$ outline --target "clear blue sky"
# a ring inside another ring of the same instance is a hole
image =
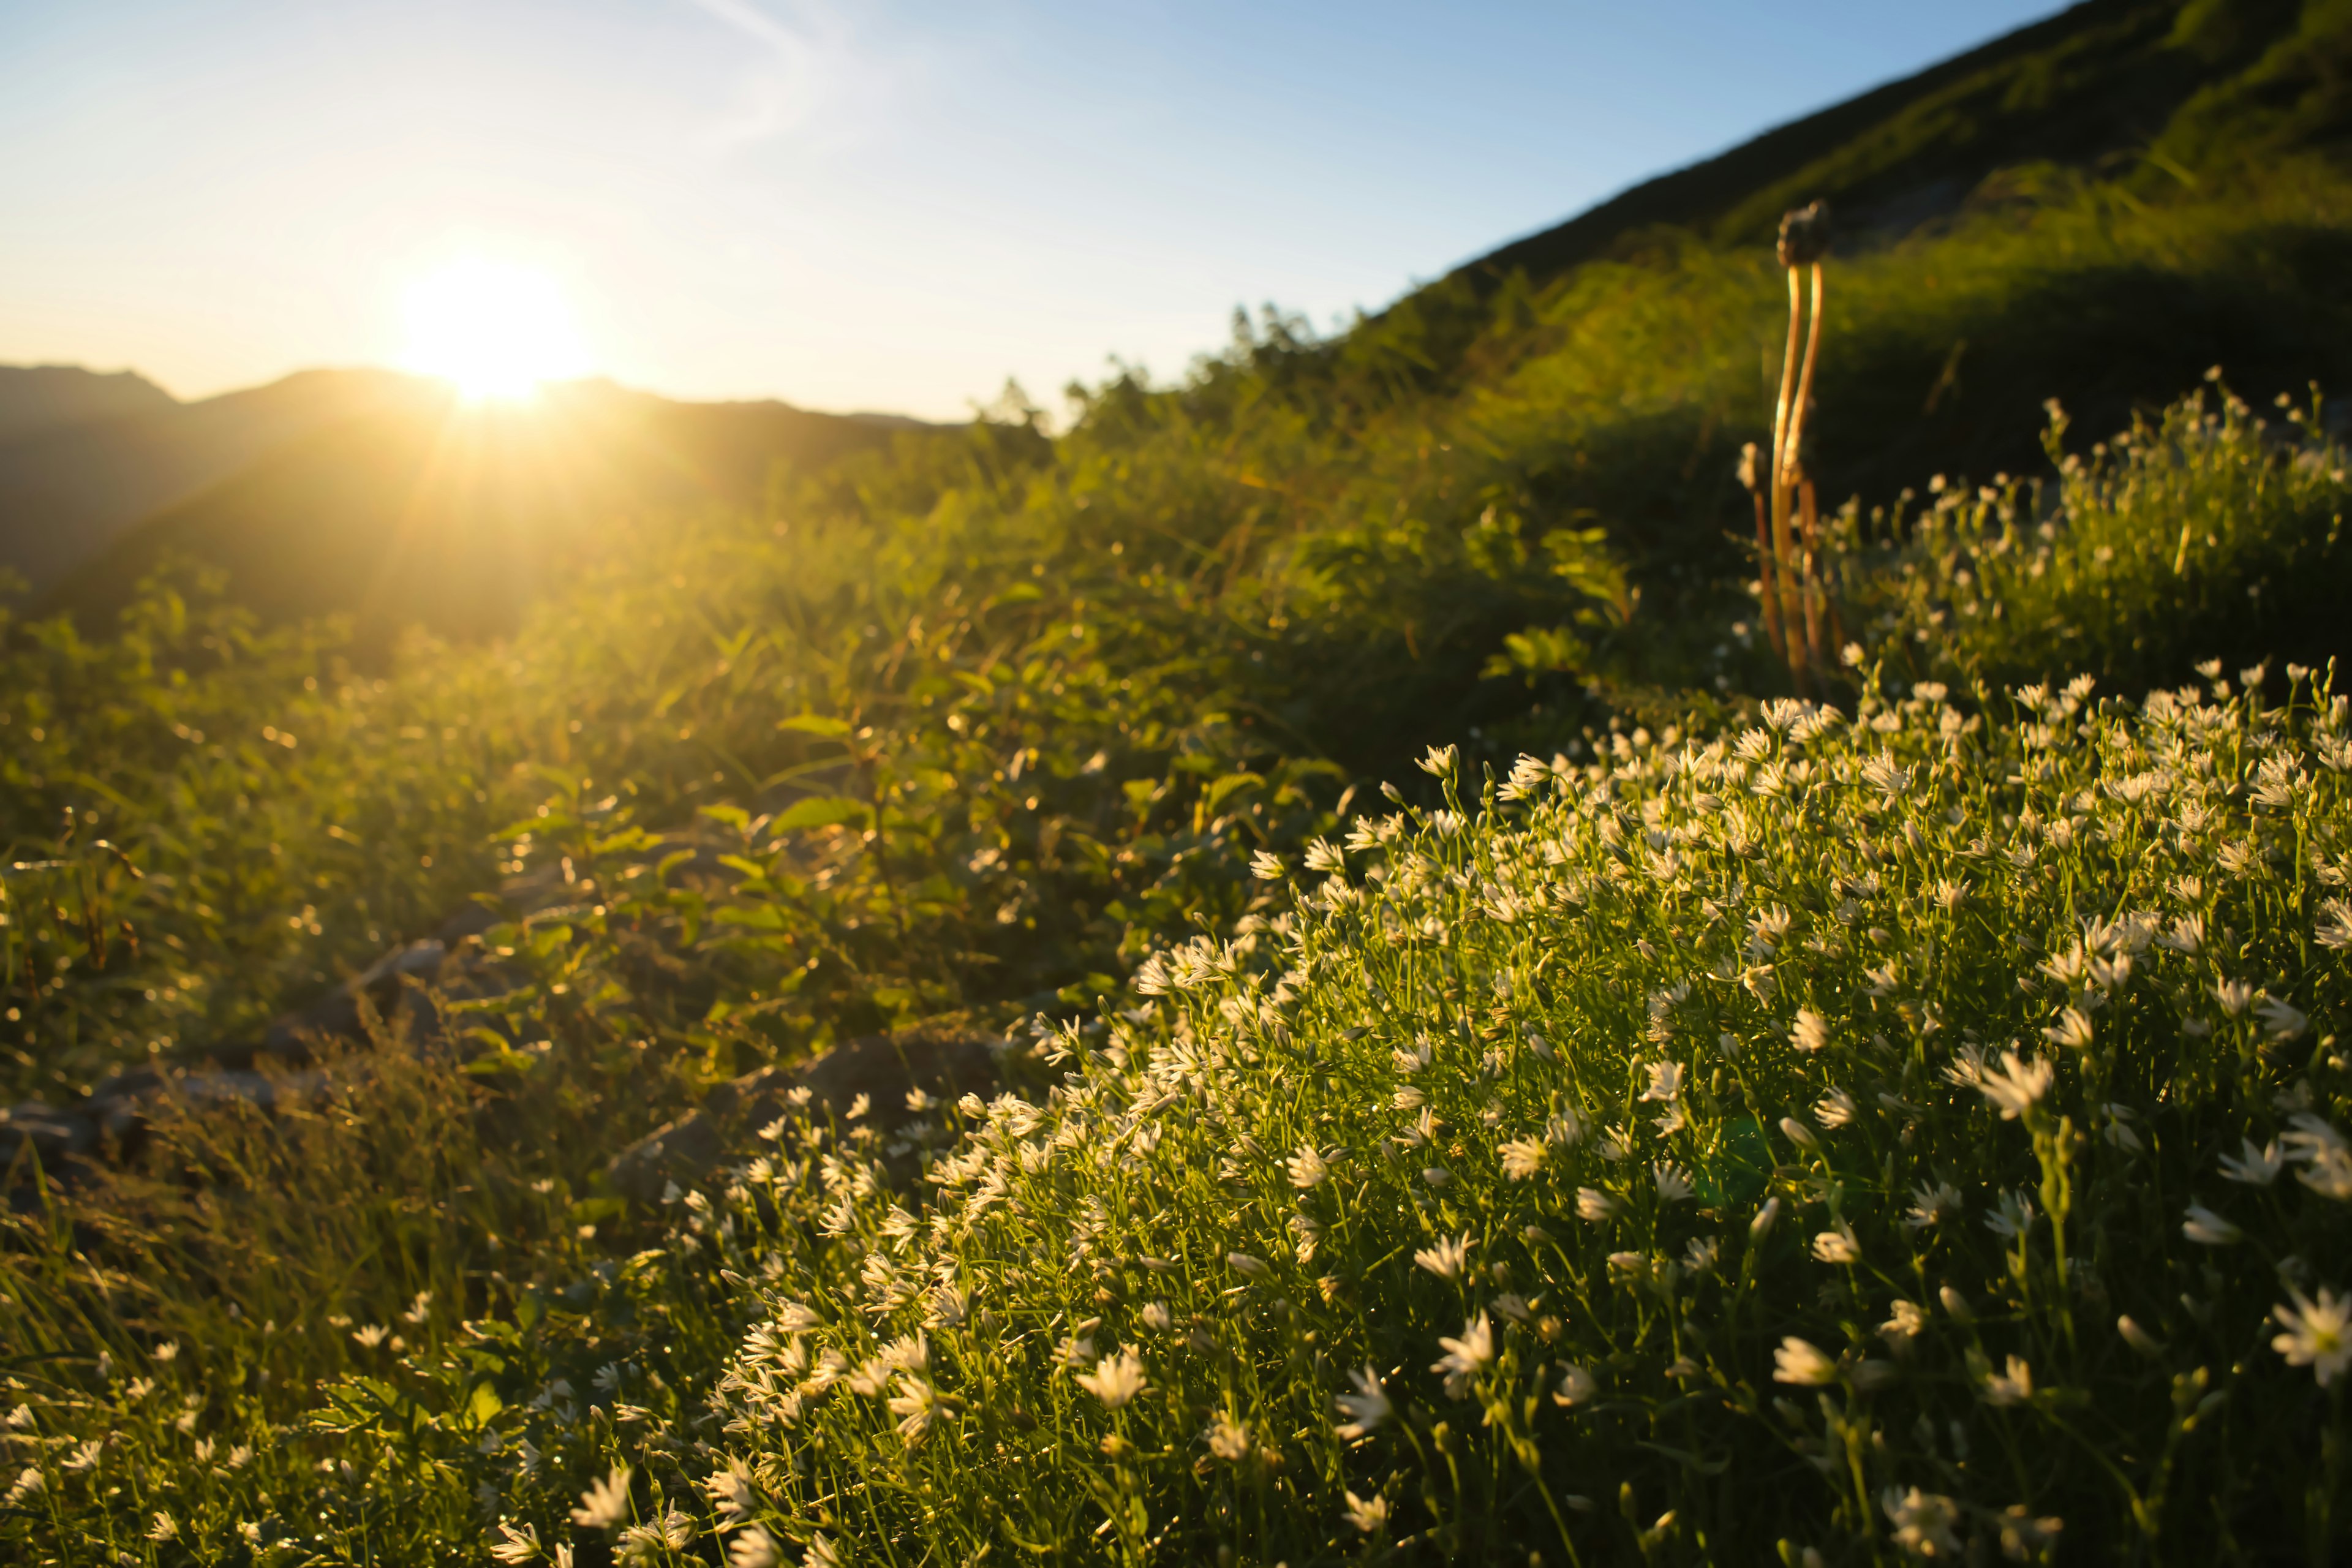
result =
[[[1116,355],[1167,376],[1224,340],[1233,306],[1273,300],[1326,323],[1639,181],[2058,9],[2047,0],[1559,0],[1553,4],[1171,0],[0,0],[0,360],[137,367],[184,396],[256,383],[307,364],[394,362],[404,288],[462,256],[538,270],[561,289],[593,369],[677,396],[777,395],[812,406],[957,415],[1014,375],[1043,400]]]

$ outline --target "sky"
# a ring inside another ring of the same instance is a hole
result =
[[[1327,328],[1619,190],[2057,10],[2048,0],[1553,0],[1553,4],[1290,0],[0,0],[0,361],[134,368],[184,398],[257,384],[309,365],[404,363],[420,282],[487,268],[538,280],[572,334],[566,365],[681,398],[779,397],[809,407],[961,417],[1015,378],[1042,404],[1123,362],[1167,379],[1229,341],[1233,309],[1273,302]]]

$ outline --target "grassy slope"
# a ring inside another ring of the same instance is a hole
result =
[[[2016,712],[1998,685],[2084,663],[2137,692],[2215,647],[2283,647],[2243,590],[2340,574],[2341,454],[2232,407],[2189,411],[2069,485],[2045,535],[2028,493],[1940,507],[1892,549],[1842,545],[1873,658],[1953,683],[1810,734],[1715,727],[1540,771],[1569,794],[1476,824],[1358,817],[1350,898],[1322,891],[1286,931],[1248,860],[1336,831],[1339,785],[1458,732],[1476,762],[1581,742],[1588,677],[1771,691],[1769,665],[1741,643],[1730,450],[1758,425],[1779,280],[1755,254],[1661,236],[1547,284],[1430,293],[1329,343],[1274,320],[1181,388],[1108,384],[1061,441],[997,425],[852,458],[787,495],[783,536],[727,521],[597,535],[578,580],[498,650],[420,647],[379,680],[320,639],[152,600],[115,640],[26,626],[8,645],[9,979],[23,1075],[83,1074],[152,1037],[226,1034],[516,864],[569,861],[599,901],[493,935],[530,982],[478,1019],[547,1049],[454,1068],[389,1053],[346,1067],[384,1096],[277,1124],[201,1118],[163,1128],[151,1166],[11,1221],[5,1313],[26,1462],[0,1529],[151,1558],[479,1558],[488,1509],[594,1560],[624,1536],[567,1522],[583,1486],[621,1458],[641,1515],[679,1508],[706,1562],[733,1492],[798,1557],[1051,1540],[1081,1552],[1213,1550],[1299,1561],[1417,1537],[1435,1555],[1559,1525],[1589,1558],[1813,1544],[1857,1561],[1944,1528],[1997,1550],[2051,1516],[2095,1551],[2153,1529],[2158,1558],[2340,1540],[2341,1407],[2270,1348],[2263,1313],[2342,1279],[2332,1131],[2343,1127],[2340,721],[2235,704]],[[2230,194],[2011,180],[1948,226],[1838,266],[1818,466],[1884,496],[1958,458],[2023,469],[2042,395],[2118,410],[2226,359],[2252,393],[2332,369],[2342,184],[2326,163],[2230,162],[2305,133],[2326,28],[2274,44],[2196,110]],[[728,1069],[952,1005],[1071,1019],[1153,950],[1171,994],[1069,1040],[1084,1075],[944,1149],[1021,1206],[861,1181],[870,1138],[829,1131],[691,1204],[636,1214],[598,1189],[601,1155]],[[987,1282],[926,1353],[817,1391],[780,1441],[778,1402],[828,1346],[857,1364],[918,1320],[919,1258]],[[2006,1122],[1956,1071],[1966,1030],[2055,1059],[2047,1119]],[[1069,1335],[1139,1350],[1156,1391],[1116,1415],[1046,1352]],[[1360,1356],[1389,1380],[1396,1414],[1363,1447],[1338,1436],[1328,1402]],[[1482,675],[1511,628],[1561,624],[1588,663]],[[1483,1306],[1499,1353],[1454,1400],[1426,1369]],[[2217,1152],[2298,1132],[2301,1163],[2260,1191],[2224,1181]],[[1674,1200],[1601,1139],[1633,1115],[1699,1190]],[[1770,1382],[1789,1334],[1849,1359],[1814,1393]],[[671,884],[663,834],[736,855],[735,875]],[[1686,1124],[1661,1141],[1643,1062],[1682,1062]],[[785,1293],[816,1311],[799,1352],[744,1334]],[[1961,1193],[1949,1226],[1904,1226],[1909,1183],[1934,1175]],[[2192,1195],[2253,1238],[2207,1252],[2178,1230]],[[1487,1273],[1448,1279],[1409,1260],[1443,1229]],[[2018,1248],[1981,1223],[2022,1187],[2042,1218]],[[1898,1294],[1930,1316],[1906,1354],[1879,1331]],[[1817,1056],[1783,1043],[1802,1004],[1831,1030]],[[1571,1216],[1583,1185],[1626,1206],[1604,1226]],[[1741,1229],[1769,1187],[1779,1226],[1751,1249]],[[1296,1186],[1297,1139],[1337,1173]],[[1712,1272],[1682,1253],[1701,1229],[1723,1239]],[[1814,1256],[1843,1219],[1862,1261]],[[2200,5],[2187,40],[2242,13]],[[1771,1123],[1804,1119],[1821,1160]]]

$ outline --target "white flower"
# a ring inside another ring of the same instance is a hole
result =
[[[1772,1228],[1780,1211],[1780,1201],[1776,1195],[1768,1199],[1750,1222],[1750,1241],[1760,1241]]]
[[[2291,1119],[2294,1129],[2283,1137],[2288,1158],[2304,1164],[2298,1179],[2317,1193],[2336,1201],[2352,1201],[2352,1147],[2329,1122],[2311,1112],[2299,1112]]]
[[[1219,1458],[1231,1462],[1237,1462],[1247,1455],[1252,1443],[1247,1428],[1227,1413],[1220,1412],[1204,1436],[1212,1451]]]
[[[840,1568],[841,1560],[836,1548],[827,1536],[820,1531],[813,1534],[804,1558],[803,1568]]]
[[[499,1539],[489,1545],[489,1555],[499,1563],[512,1565],[527,1563],[541,1555],[542,1548],[534,1525],[526,1524],[520,1532],[503,1520],[498,1523]]]
[[[1286,1164],[1291,1185],[1301,1191],[1312,1189],[1325,1180],[1328,1173],[1328,1167],[1318,1152],[1310,1146],[1302,1146],[1297,1152],[1287,1159]]]
[[[1838,1377],[1836,1364],[1828,1356],[1809,1342],[1796,1336],[1786,1336],[1775,1352],[1775,1382],[1804,1386],[1822,1386],[1834,1383]]]
[[[1431,746],[1417,764],[1424,772],[1440,778],[1451,778],[1458,768],[1458,749],[1450,744],[1444,747]]]
[[[1262,849],[1253,854],[1251,861],[1251,871],[1257,879],[1272,881],[1281,879],[1285,874],[1282,861],[1279,857]]]
[[[1230,1268],[1247,1278],[1262,1278],[1269,1272],[1268,1265],[1262,1259],[1252,1255],[1236,1251],[1228,1253],[1226,1260]]]
[[[2088,1016],[2079,1009],[2071,1006],[2062,1010],[2055,1024],[2042,1030],[2044,1037],[2056,1045],[2079,1049],[2087,1047],[2093,1040],[2093,1026]]]
[[[1546,1146],[1543,1142],[1531,1138],[1521,1138],[1507,1142],[1499,1149],[1504,1173],[1510,1179],[1524,1181],[1535,1175],[1542,1165],[1546,1153]]]
[[[365,1348],[373,1349],[382,1346],[390,1336],[391,1331],[386,1325],[368,1324],[353,1331],[351,1337]]]
[[[1951,1498],[1938,1494],[1927,1494],[1914,1487],[1906,1491],[1890,1486],[1882,1492],[1881,1506],[1895,1528],[1894,1543],[1913,1557],[1923,1559],[1956,1559],[1963,1549],[1952,1529],[1960,1520],[1959,1507]]]
[[[1938,1182],[1932,1187],[1923,1183],[1913,1189],[1914,1203],[1903,1223],[1907,1228],[1917,1230],[1937,1224],[1947,1215],[1958,1213],[1962,1205],[1962,1194],[1948,1183]]]
[[[1810,1152],[1819,1152],[1822,1146],[1818,1138],[1810,1127],[1792,1117],[1783,1117],[1779,1123],[1780,1131],[1794,1143]]]
[[[1984,1397],[1994,1405],[2005,1406],[2023,1403],[2032,1396],[2032,1384],[2030,1366],[2022,1358],[2011,1354],[2007,1359],[2005,1373],[1986,1373]]]
[[[2276,1307],[2273,1315],[2285,1331],[2273,1339],[2273,1348],[2285,1357],[2291,1366],[2312,1366],[2318,1384],[2325,1388],[2352,1364],[2352,1298],[2340,1298],[2323,1286],[2315,1302],[2294,1289],[2294,1305]]]
[[[1613,1217],[1619,1209],[1616,1200],[1605,1194],[1589,1187],[1580,1187],[1577,1195],[1577,1212],[1580,1218],[1591,1223],[1602,1223]]]
[[[1809,1008],[1801,1008],[1797,1013],[1790,1035],[1790,1043],[1799,1049],[1810,1053],[1818,1053],[1829,1044],[1830,1037],[1827,1022],[1821,1015]]]
[[[1472,1378],[1494,1359],[1494,1342],[1491,1321],[1483,1310],[1467,1321],[1461,1338],[1441,1338],[1439,1343],[1448,1353],[1431,1366],[1431,1371],[1444,1373],[1446,1396],[1458,1400],[1467,1394]]]
[[[1459,1238],[1439,1237],[1433,1247],[1416,1250],[1413,1262],[1444,1279],[1452,1280],[1459,1278],[1465,1261],[1470,1243],[1467,1234]]]
[[[1688,1172],[1671,1163],[1660,1163],[1653,1166],[1653,1177],[1661,1203],[1678,1201],[1690,1198],[1694,1193]]]
[[[2309,1025],[2307,1016],[2281,999],[2265,997],[2260,1002],[2258,1009],[2273,1037],[2283,1041],[2292,1040],[2303,1034]]]
[[[1815,1119],[1826,1129],[1834,1129],[1850,1124],[1857,1114],[1857,1107],[1851,1095],[1842,1089],[1832,1087],[1813,1108]]]
[[[2119,1334],[2133,1350],[2140,1354],[2153,1358],[2162,1354],[2162,1345],[2130,1316],[2126,1314],[2118,1317],[2116,1326]]]
[[[1553,1394],[1555,1403],[1562,1406],[1570,1406],[1592,1398],[1598,1393],[1598,1384],[1591,1373],[1581,1365],[1569,1364],[1563,1367],[1561,1379]]]
[[[1121,1350],[1101,1360],[1093,1373],[1077,1374],[1075,1381],[1103,1402],[1108,1408],[1118,1409],[1149,1388],[1141,1358],[1130,1350]]]
[[[1376,1533],[1386,1526],[1389,1514],[1388,1505],[1384,1498],[1376,1495],[1369,1500],[1360,1498],[1349,1489],[1344,1493],[1349,1523],[1360,1532],[1367,1534]]]
[[[753,1510],[755,1500],[748,1468],[740,1460],[730,1459],[724,1468],[707,1478],[703,1484],[706,1494],[710,1498],[723,1522],[733,1522],[749,1517]]]
[[[2275,1181],[2285,1163],[2285,1156],[2275,1141],[2259,1150],[2247,1139],[2242,1141],[2243,1152],[2242,1156],[2224,1153],[2220,1156],[2220,1164],[2226,1179],[2248,1184],[2268,1186]]]
[[[1142,1327],[1156,1332],[1165,1332],[1171,1329],[1173,1321],[1171,1310],[1166,1301],[1153,1301],[1143,1307],[1139,1315]]]
[[[158,1542],[167,1542],[176,1538],[179,1528],[177,1522],[169,1511],[156,1511],[152,1517],[152,1521],[146,1533],[151,1541]]]
[[[774,1540],[762,1526],[752,1525],[736,1534],[728,1548],[729,1568],[778,1568],[782,1555]]]
[[[572,1510],[572,1522],[583,1528],[611,1530],[627,1522],[631,1516],[629,1489],[632,1469],[625,1464],[616,1464],[604,1480],[593,1482],[582,1495],[582,1506]]]
[[[1683,1065],[1670,1060],[1648,1064],[1649,1084],[1639,1098],[1643,1100],[1672,1101],[1680,1094],[1685,1072]]]
[[[2216,998],[2227,1015],[2233,1017],[2243,1014],[2254,998],[2255,990],[2249,983],[2224,979],[2216,982],[2215,990]]]
[[[2181,1228],[2186,1238],[2204,1246],[2218,1247],[2233,1244],[2242,1238],[2242,1231],[2230,1220],[2201,1205],[2192,1204],[2186,1212],[2187,1217]]]
[[[2021,1241],[2030,1234],[2037,1217],[2037,1212],[2032,1201],[2021,1193],[2003,1192],[1997,1197],[1993,1210],[1985,1219],[1986,1227],[2008,1241]]]
[[[787,1333],[797,1334],[811,1331],[822,1326],[822,1319],[806,1304],[796,1301],[787,1301],[782,1309],[778,1318],[779,1324]]]
[[[1832,1264],[1850,1264],[1859,1261],[1861,1255],[1859,1245],[1850,1226],[1842,1226],[1837,1229],[1818,1234],[1813,1239],[1812,1252],[1817,1260]]]
[[[91,1439],[79,1444],[63,1463],[68,1473],[79,1475],[90,1473],[98,1468],[104,1443],[101,1439]]]
[[[1984,1068],[1975,1084],[1986,1097],[2001,1109],[2002,1120],[2015,1120],[2047,1094],[2055,1077],[2053,1066],[2048,1059],[2021,1060],[2014,1052],[2003,1051],[2000,1068]]]
[[[1376,1372],[1369,1366],[1348,1374],[1357,1392],[1336,1395],[1337,1409],[1349,1419],[1336,1428],[1336,1436],[1350,1442],[1368,1434],[1392,1417],[1393,1407]]]
[[[1880,1326],[1879,1334],[1898,1349],[1906,1345],[1925,1330],[1927,1320],[1924,1310],[1915,1302],[1898,1298],[1891,1304],[1889,1320]]]
[[[908,1373],[900,1373],[898,1385],[899,1391],[887,1402],[887,1408],[900,1418],[897,1427],[906,1446],[910,1448],[920,1443],[937,1419],[940,1407],[936,1388],[927,1380]],[[1086,1374],[1079,1374],[1078,1380],[1083,1385],[1087,1380]]]

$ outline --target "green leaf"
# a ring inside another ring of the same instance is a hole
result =
[[[827,738],[835,738],[848,735],[851,726],[837,718],[812,713],[805,713],[779,721],[776,728],[784,731],[793,731]]]
[[[862,822],[867,817],[868,808],[865,803],[847,796],[824,796],[805,799],[786,809],[774,819],[771,828],[777,832]]]

